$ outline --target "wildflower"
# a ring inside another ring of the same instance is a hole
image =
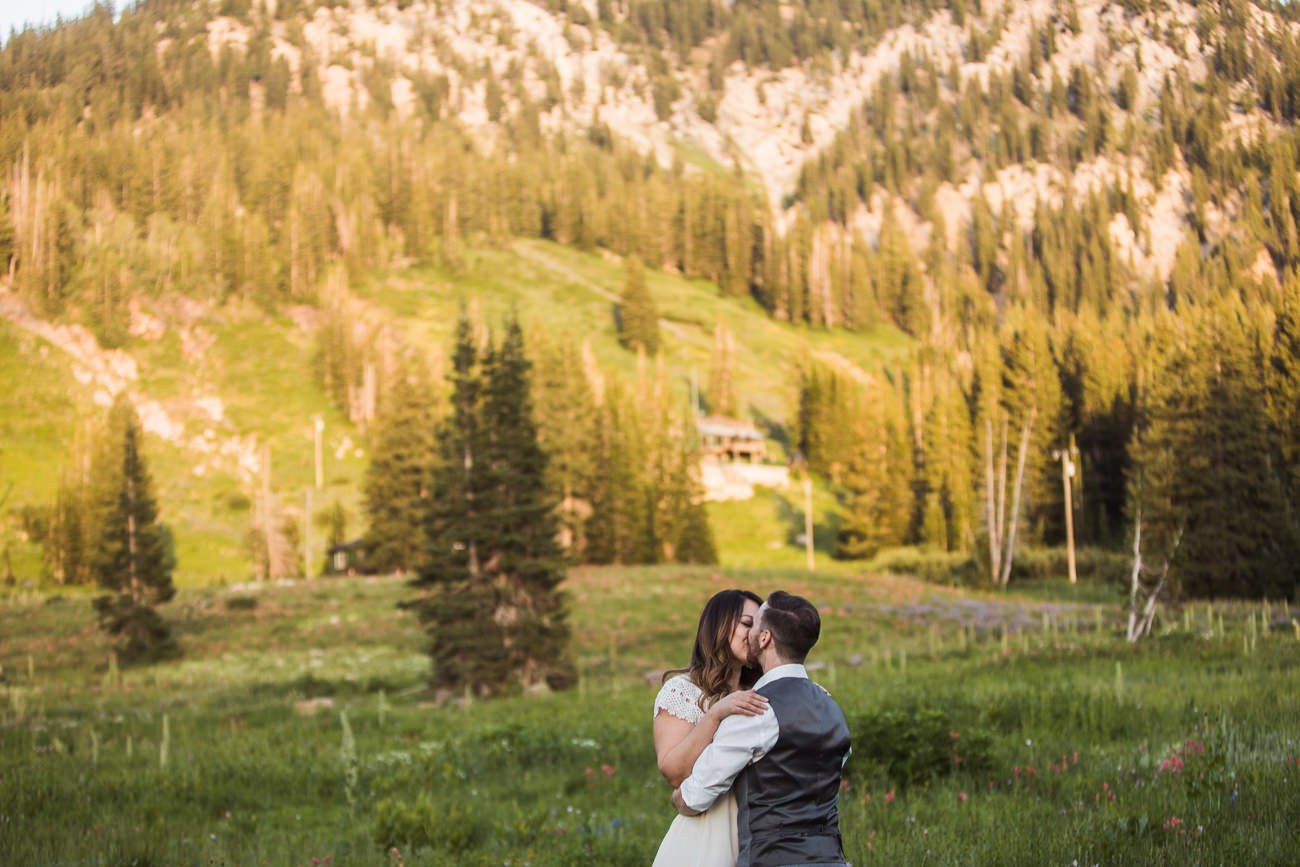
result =
[[[1175,829],[1182,824],[1182,820],[1176,817],[1172,817],[1164,823],[1164,828],[1167,830],[1171,830]]]
[[[615,773],[615,769],[609,764],[606,763],[601,765],[601,769],[604,774],[608,777],[612,777]]]
[[[863,800],[864,804],[869,804],[871,800],[871,794],[868,792],[864,794],[864,798]]]
[[[955,740],[959,738],[959,733],[955,731],[950,730],[948,734],[951,739]]]
[[[968,797],[966,792],[963,791],[959,793],[958,797],[960,801],[966,801]]]
[[[1073,764],[1077,765],[1079,760],[1079,756],[1078,751],[1074,751],[1073,756]]]
[[[590,767],[586,767],[584,773],[584,775],[589,778],[594,775],[594,770]]]
[[[891,789],[885,796],[885,800],[887,804],[893,803],[895,799],[895,791]]]

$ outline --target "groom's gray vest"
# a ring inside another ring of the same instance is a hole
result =
[[[845,863],[838,826],[838,799],[842,765],[851,743],[848,727],[840,707],[823,689],[804,677],[785,677],[773,681],[756,690],[767,698],[780,728],[777,742],[763,758],[749,765],[737,778],[734,789],[738,807],[739,857],[736,867],[774,867],[778,865],[837,864]]]

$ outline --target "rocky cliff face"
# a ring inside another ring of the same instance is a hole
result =
[[[957,77],[942,94],[943,110],[956,110],[962,83],[1024,66],[1039,28],[1053,28],[1055,45],[1049,61],[1033,64],[1036,86],[1045,92],[1054,76],[1066,81],[1076,65],[1089,70],[1100,90],[1113,92],[1129,65],[1137,69],[1136,113],[1151,115],[1167,78],[1182,75],[1195,84],[1210,75],[1213,47],[1198,36],[1198,8],[1176,1],[1135,14],[1122,3],[1052,0],[985,5],[982,16],[966,12],[960,25],[946,8],[885,32],[872,46],[777,70],[733,62],[710,84],[710,59],[723,51],[721,35],[696,46],[684,61],[669,51],[658,55],[669,67],[654,73],[643,61],[649,55],[597,25],[595,3],[569,5],[563,14],[523,0],[443,0],[436,2],[358,4],[316,8],[308,17],[273,22],[273,57],[284,57],[296,79],[304,63],[314,64],[327,102],[345,117],[376,98],[389,100],[398,118],[414,115],[421,82],[440,81],[442,115],[454,115],[488,151],[501,140],[499,118],[517,110],[521,95],[539,105],[542,130],[582,133],[598,123],[665,165],[683,159],[688,168],[733,172],[762,187],[769,206],[787,226],[800,208],[789,206],[803,167],[817,160],[870,101],[883,74],[897,75],[902,59],[924,58]],[[1019,225],[1028,226],[1039,201],[1058,207],[1062,200],[1128,182],[1141,203],[1147,223],[1138,232],[1119,214],[1109,227],[1112,239],[1140,273],[1167,278],[1177,245],[1186,234],[1191,204],[1191,173],[1177,166],[1154,185],[1141,151],[1120,158],[1097,157],[1066,168],[1043,162],[1014,164],[991,174],[973,159],[934,192],[952,246],[970,219],[971,201],[981,192],[999,216],[1009,207]],[[878,194],[855,208],[850,230],[872,242],[887,219],[905,227],[917,251],[929,243],[932,227],[912,201]],[[1275,124],[1244,97],[1224,124],[1226,135],[1246,138],[1275,131]],[[246,48],[250,29],[232,18],[216,17],[208,23],[208,45],[216,57],[224,47]],[[1249,7],[1248,31],[1259,40],[1293,25],[1262,9]],[[1210,232],[1220,232],[1233,215],[1217,209],[1208,215]],[[655,87],[669,79],[676,93],[656,110]],[[974,51],[970,42],[977,36],[986,44]]]

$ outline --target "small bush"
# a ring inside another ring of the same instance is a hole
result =
[[[959,552],[927,551],[912,548],[890,549],[878,555],[871,561],[870,568],[892,574],[908,575],[930,583],[952,586],[973,586],[979,582],[979,569],[973,557],[968,554]]]
[[[489,830],[487,818],[479,811],[468,806],[434,804],[428,795],[420,795],[414,803],[404,803],[392,798],[385,798],[376,804],[372,837],[386,852],[397,846],[401,850],[428,848],[441,849],[451,852],[463,852],[477,845]]]
[[[225,601],[225,607],[229,610],[252,610],[257,608],[259,602],[256,597],[248,596],[230,596]]]
[[[1125,587],[1130,562],[1126,553],[1097,548],[1081,548],[1076,550],[1076,572],[1080,580]],[[1068,576],[1068,551],[1064,548],[1033,548],[1018,550],[1012,565],[1011,581],[1018,581],[1062,578]]]
[[[962,771],[977,773],[992,767],[991,736],[981,730],[962,727],[946,711],[929,708],[893,708],[860,715],[848,720],[853,739],[853,752],[845,774],[855,784],[882,779],[903,787],[921,784]]]

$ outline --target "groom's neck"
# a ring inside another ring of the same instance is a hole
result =
[[[796,661],[781,658],[774,654],[769,656],[765,656],[759,660],[761,669],[765,674],[776,668],[785,665],[792,664]]]

